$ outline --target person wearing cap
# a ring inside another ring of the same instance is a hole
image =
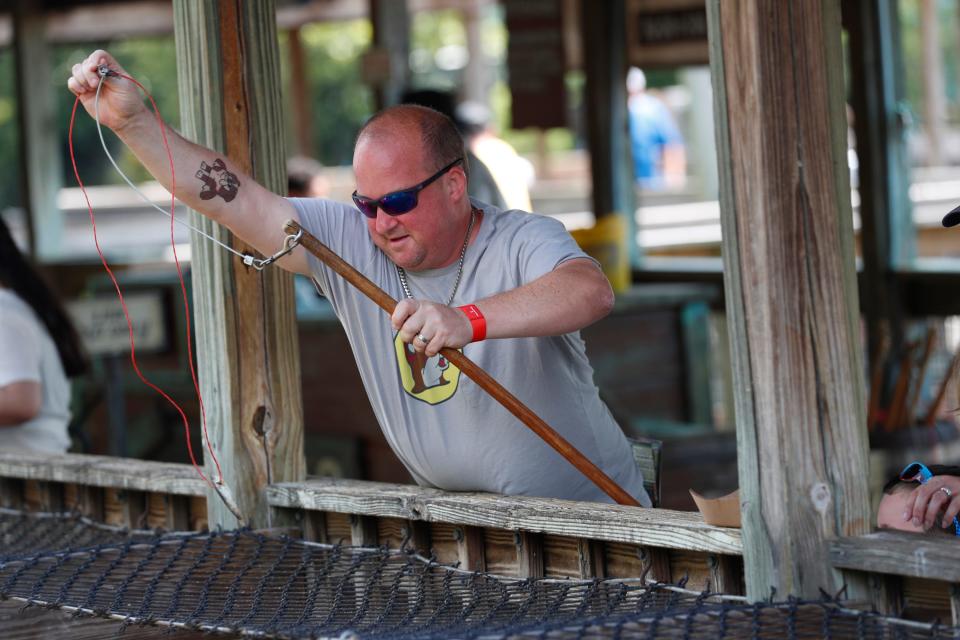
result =
[[[609,497],[439,354],[444,347],[461,349],[644,506],[651,506],[628,442],[599,396],[579,330],[609,313],[614,301],[611,287],[596,262],[582,252],[560,223],[548,217],[500,210],[468,197],[464,142],[450,118],[420,105],[399,105],[374,114],[357,135],[353,163],[357,188],[353,195],[354,207],[318,198],[283,198],[262,187],[221,154],[168,133],[177,176],[193,176],[202,184],[178,177],[178,196],[185,204],[226,227],[267,256],[285,245],[284,221],[292,218],[399,302],[391,317],[300,246],[277,262],[282,268],[312,277],[329,300],[345,330],[370,401],[389,444],[419,484],[449,490],[478,491],[611,502]],[[92,116],[98,85],[100,121],[118,134],[157,179],[169,188],[172,182],[168,158],[155,117],[147,109],[134,85],[120,76],[100,77],[100,64],[121,74],[118,63],[102,50],[73,66],[68,85]]]

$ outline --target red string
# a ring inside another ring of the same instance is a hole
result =
[[[75,177],[86,202],[92,226],[95,245],[101,261],[115,288],[127,323],[131,352],[131,363],[139,379],[146,385],[158,393],[172,406],[177,410],[183,422],[186,442],[191,463],[201,478],[213,487],[212,483],[204,474],[197,462],[191,445],[189,421],[183,409],[164,391],[145,377],[139,367],[136,357],[132,324],[121,288],[101,249],[98,238],[94,211],[78,170],[73,145],[73,134],[77,108],[81,98],[77,97],[72,108],[68,137],[69,151]],[[207,443],[207,447],[216,468],[219,484],[223,484],[223,477],[219,462],[215,454],[207,431],[205,409],[195,370],[191,334],[190,307],[184,279],[176,249],[174,238],[174,219],[176,196],[175,168],[171,149],[167,139],[165,127],[158,108],[153,98],[140,83],[131,77],[121,74],[117,74],[122,78],[130,80],[144,93],[151,103],[159,126],[171,173],[170,237],[185,311],[186,330],[188,353],[188,364],[201,412],[202,430]]]

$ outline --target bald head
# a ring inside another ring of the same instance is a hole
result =
[[[432,172],[460,158],[465,158],[464,142],[459,132],[451,119],[437,111],[419,105],[405,104],[387,108],[372,116],[364,125],[358,134],[355,147],[370,143],[389,145],[420,145],[425,171]],[[467,171],[466,162],[462,168]]]

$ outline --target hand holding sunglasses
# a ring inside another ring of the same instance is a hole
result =
[[[365,196],[359,195],[357,191],[353,191],[352,198],[359,211],[367,217],[372,219],[376,218],[378,208],[391,216],[397,216],[409,212],[418,205],[418,193],[431,184],[455,166],[463,162],[463,158],[459,158],[445,166],[425,180],[414,186],[404,189],[391,192],[378,199],[372,199]]]
[[[956,500],[956,508],[954,508],[954,492],[946,484],[942,484],[931,492],[914,492],[904,517],[912,516],[916,525],[918,520],[923,526],[927,527],[927,518],[922,516],[930,514],[930,507],[935,504],[933,517],[942,508],[946,509],[944,519],[949,523],[949,514],[952,510],[954,514],[952,519],[955,535],[960,536],[960,519],[956,514],[956,509],[960,509],[960,496]],[[923,464],[919,462],[913,462],[905,467],[899,476],[901,480],[907,482],[917,481],[922,485],[926,485],[930,479],[934,477],[931,471]],[[943,478],[955,478],[955,476],[939,476]]]

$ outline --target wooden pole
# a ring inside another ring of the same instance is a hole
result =
[[[46,14],[38,4],[24,0],[15,0],[12,5],[14,39],[13,46],[16,88],[16,107],[19,146],[21,203],[24,210],[29,250],[34,259],[59,258],[64,225],[63,215],[57,203],[57,195],[62,184],[61,156],[55,123],[57,118],[51,75],[53,69],[49,44],[45,35]]]
[[[623,215],[627,221],[627,237],[617,251],[626,250],[631,265],[640,261],[639,246],[635,240],[636,230],[633,175],[627,130],[626,59],[626,38],[625,34],[626,6],[624,0],[609,0],[599,3],[581,0],[581,23],[586,81],[585,107],[592,185],[591,203],[594,215],[598,218],[609,215]]]
[[[894,360],[886,361],[888,354],[899,352],[903,348],[905,316],[902,292],[896,278],[897,268],[911,261],[915,252],[915,234],[908,191],[910,183],[910,164],[906,146],[907,112],[905,106],[905,86],[901,47],[897,0],[879,0],[875,2],[843,0],[843,15],[849,39],[850,89],[857,154],[860,204],[862,262],[861,299],[867,334],[868,354],[880,356],[881,361],[868,363],[872,371],[880,370],[881,383],[875,390],[877,402],[888,404],[896,370]],[[879,348],[885,340],[886,348]]]
[[[779,0],[707,0],[719,159],[725,291],[734,373],[746,588],[750,600],[789,596],[818,597],[821,588],[835,594],[843,582],[829,562],[827,542],[832,537],[866,534],[870,527],[865,402],[861,361],[843,94],[839,5],[833,0],[786,2]]]
[[[300,376],[292,276],[278,269],[252,270],[215,245],[202,239],[192,243],[192,274],[197,353],[209,434],[219,458],[225,482],[249,524],[255,527],[282,524],[271,520],[263,489],[268,483],[303,480],[305,472]],[[254,2],[174,0],[174,12],[183,135],[223,154],[263,185],[277,193],[286,192],[276,19],[272,0]],[[236,527],[236,519],[212,491],[207,498],[209,526]],[[225,230],[194,212],[192,223],[241,250],[248,249]],[[179,177],[183,188],[195,188],[189,176]],[[217,479],[208,455],[205,460],[207,474]]]
[[[439,351],[445,358],[486,391],[549,445],[572,464],[619,504],[641,506],[637,500],[618,485],[570,443],[481,368],[457,349],[446,347]],[[306,249],[388,313],[392,314],[397,304],[396,300],[300,226],[296,221],[290,220],[285,225],[286,232],[292,235],[300,234],[300,244]]]

